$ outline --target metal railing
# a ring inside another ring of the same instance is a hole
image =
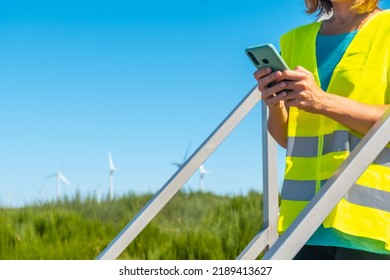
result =
[[[190,157],[183,165],[167,182],[151,199],[131,221],[126,226],[96,259],[104,260],[116,259],[129,245],[159,212],[180,189],[191,176],[197,171],[200,166],[217,148],[256,105],[261,99],[261,95],[256,86],[252,89],[217,128]],[[277,182],[276,173],[277,168],[272,168],[276,174],[264,174],[268,178],[272,178],[273,182]],[[266,116],[263,119],[263,134],[267,133]],[[274,154],[276,159],[276,144],[273,144]],[[275,192],[272,196],[277,196],[277,186]],[[262,111],[266,112],[265,105]],[[269,149],[263,145],[263,149]],[[269,170],[266,166],[265,170]],[[267,151],[262,152],[267,154]],[[275,216],[277,212],[272,215]]]
[[[263,259],[292,259],[319,226],[325,218],[361,175],[380,153],[390,140],[390,108],[384,115],[368,132],[337,171],[333,177],[329,179],[308,205],[300,214],[283,235],[279,236],[277,232],[278,208],[277,145],[267,130],[267,108],[262,101],[262,144],[263,166],[263,228],[237,258],[241,260],[255,259],[264,251]],[[115,238],[97,258],[101,260],[109,260],[117,258],[181,188],[200,166],[218,147],[255,106],[261,99],[261,94],[255,86],[228,116],[183,165],[151,199]]]

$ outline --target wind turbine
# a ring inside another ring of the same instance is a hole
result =
[[[190,142],[187,148],[185,155],[184,153],[184,157],[182,161],[183,162],[173,162],[170,164],[177,166],[179,170],[182,166],[183,166],[187,159],[191,144]]]
[[[102,194],[101,189],[101,185],[99,184],[97,189],[95,189],[95,199],[98,204],[102,203],[101,202]]]
[[[47,191],[45,190],[45,186],[42,182],[42,185],[38,192],[38,201],[39,203],[43,203],[46,199]]]
[[[204,178],[205,174],[211,173],[211,171],[206,170],[202,164],[199,168],[199,188],[200,192],[203,192],[204,188]]]
[[[177,166],[178,169],[182,168],[188,157],[188,154],[190,149],[191,143],[189,143],[187,147],[187,149],[184,155],[182,162],[173,162],[170,164]],[[186,184],[188,188],[188,181]]]
[[[47,176],[43,179],[56,177],[57,183],[57,200],[60,200],[61,198],[61,181],[65,183],[66,185],[71,186],[71,184],[67,178],[66,178],[59,170],[55,173]]]
[[[118,170],[117,169],[114,164],[112,158],[111,154],[112,153],[108,152],[109,166],[109,190],[110,200],[113,200],[114,196],[114,190],[113,177],[114,171]]]

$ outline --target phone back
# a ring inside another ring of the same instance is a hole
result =
[[[271,67],[273,71],[281,71],[289,69],[287,65],[272,44],[266,44],[249,48],[245,51],[258,70],[265,67]]]

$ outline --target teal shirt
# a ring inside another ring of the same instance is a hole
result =
[[[336,66],[339,62],[344,54],[347,48],[355,36],[358,31],[353,31],[353,32],[335,35],[329,36],[317,35],[316,46],[316,54],[319,76],[321,84],[321,88],[325,91],[327,90],[332,74]]]
[[[327,89],[334,69],[341,59],[347,48],[353,39],[357,32],[358,31],[352,31],[354,32],[330,36],[317,35],[316,50],[317,62],[321,87],[325,92]],[[310,245],[329,246],[341,247],[361,250],[383,254],[390,254],[390,252],[384,248],[384,242],[379,241],[367,238],[352,236],[332,228],[325,228],[321,225],[306,244]]]

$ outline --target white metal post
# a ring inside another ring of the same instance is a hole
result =
[[[263,229],[257,234],[243,251],[237,258],[240,260],[249,260],[256,259],[263,251],[271,246],[278,238],[277,226],[278,216],[278,176],[277,172],[278,168],[277,161],[277,144],[270,134],[268,132],[268,109],[264,102],[262,102],[262,148],[263,170]]]

